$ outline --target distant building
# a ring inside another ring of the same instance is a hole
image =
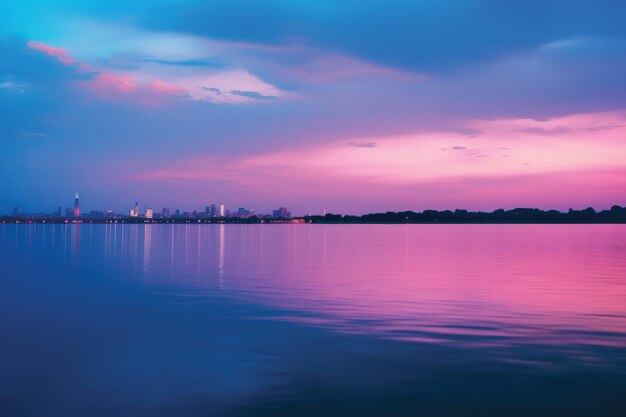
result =
[[[138,202],[136,202],[134,207],[134,211],[135,215],[134,217],[138,217],[139,215],[139,207]]]
[[[180,217],[181,213],[180,214],[180,209],[177,208],[175,211],[175,212],[174,216],[176,217]]]
[[[217,209],[216,211],[216,206],[215,204],[211,204],[210,208],[210,212],[209,213],[210,217],[216,217]]]
[[[147,208],[145,213],[145,217],[148,219],[152,219],[154,214],[152,208]]]
[[[219,216],[221,217],[225,217],[226,213],[225,212],[225,207],[224,203],[221,203],[219,209]]]
[[[132,217],[137,217],[137,215],[134,209],[130,209],[129,216]]]
[[[280,207],[276,210],[273,210],[273,217],[276,218],[291,218],[291,214],[286,207]]]
[[[75,198],[73,213],[73,215],[75,218],[80,216],[80,210],[79,197],[78,193],[76,193]]]
[[[162,216],[165,217],[170,217],[170,209],[168,208],[163,208],[162,211]]]

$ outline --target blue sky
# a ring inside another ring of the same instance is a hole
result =
[[[23,1],[0,4],[0,142],[0,213],[17,206],[28,211],[48,211],[71,204],[74,192],[80,191],[85,208],[127,210],[137,199],[145,206],[197,209],[223,201],[232,208],[244,206],[266,212],[278,205],[287,205],[296,213],[331,211],[359,213],[370,211],[459,207],[490,209],[523,205],[544,208],[603,207],[624,202],[626,99],[626,3],[618,1],[232,1]]]

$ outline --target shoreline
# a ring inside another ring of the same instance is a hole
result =
[[[93,215],[69,216],[64,217],[43,214],[4,216],[0,217],[0,223],[5,224],[39,223],[44,224],[159,224],[626,224],[626,208],[615,205],[608,210],[597,211],[590,207],[583,210],[570,210],[566,212],[554,210],[542,210],[534,208],[517,208],[509,210],[499,209],[492,212],[472,212],[462,209],[438,211],[434,210],[375,213],[360,215],[344,215],[338,214],[310,215],[295,217],[250,216],[213,217],[203,214],[197,214],[170,217],[161,215],[138,216],[111,215],[106,217]]]
[[[256,222],[236,221],[161,221],[144,221],[132,222],[117,220],[95,221],[96,220],[74,221],[25,220],[21,221],[0,221],[0,225],[10,224],[15,225],[43,224],[48,225],[82,225],[105,224],[144,225],[159,225],[163,224],[176,225],[282,225],[291,224],[314,225],[525,225],[545,225],[576,224],[580,225],[589,224],[626,224],[626,221],[555,221],[551,222],[545,221],[519,221],[515,222],[511,221],[495,222],[440,222],[436,221],[432,222],[369,222],[363,221],[341,222],[318,222],[296,221],[260,221]]]

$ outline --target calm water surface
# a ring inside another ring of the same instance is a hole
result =
[[[440,416],[626,416],[626,225],[113,225],[0,225],[0,416],[8,416]]]

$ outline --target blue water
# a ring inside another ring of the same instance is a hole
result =
[[[415,416],[626,416],[626,226],[620,225],[0,225],[0,416]]]

